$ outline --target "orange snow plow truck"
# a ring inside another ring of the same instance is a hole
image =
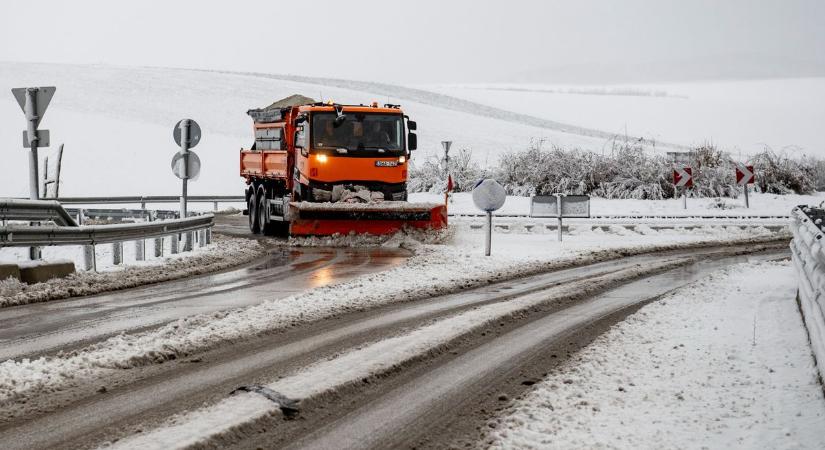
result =
[[[250,230],[254,233],[322,236],[354,233],[389,234],[406,227],[422,229],[438,229],[447,227],[446,204],[407,203],[408,161],[417,144],[416,123],[405,116],[398,105],[344,105],[317,102],[307,97],[293,95],[264,108],[247,111],[253,120],[255,141],[250,149],[242,149],[240,153],[240,174],[248,184],[245,193]]]

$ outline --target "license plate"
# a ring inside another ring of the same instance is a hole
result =
[[[393,160],[389,161],[384,161],[380,160],[375,162],[375,166],[380,167],[396,167],[398,164],[398,162]]]

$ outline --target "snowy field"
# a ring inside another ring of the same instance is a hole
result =
[[[501,152],[525,149],[532,139],[544,139],[555,145],[601,151],[609,147],[611,137],[628,134],[656,138],[659,151],[665,151],[662,140],[687,145],[711,140],[729,151],[751,153],[764,142],[778,149],[795,144],[809,154],[825,156],[819,125],[825,118],[825,81],[818,79],[783,80],[759,82],[697,83],[687,85],[636,87],[639,92],[664,90],[668,95],[606,95],[543,93],[458,86],[419,89],[376,83],[291,76],[106,66],[0,63],[0,84],[6,88],[54,84],[58,89],[40,127],[51,130],[52,150],[61,143],[66,143],[61,192],[64,196],[111,195],[169,195],[179,191],[179,181],[172,175],[168,164],[177,150],[171,138],[173,124],[185,117],[196,119],[203,129],[203,138],[196,150],[203,164],[201,177],[190,185],[190,194],[239,195],[244,189],[237,170],[239,148],[251,144],[251,121],[245,112],[295,93],[345,103],[398,102],[419,125],[419,149],[414,159],[442,153],[440,141],[453,140],[455,149],[469,148],[481,164],[495,164]],[[0,121],[8,125],[0,128],[0,145],[7,159],[0,174],[0,196],[27,196],[27,156],[21,145],[21,132],[25,124],[20,108],[10,94],[0,96]]]
[[[179,192],[181,182],[171,174],[170,161],[177,148],[172,139],[172,128],[179,119],[188,118],[196,120],[203,130],[203,138],[195,150],[202,162],[201,177],[190,185],[190,194],[241,195],[244,186],[238,174],[238,150],[252,143],[251,119],[245,114],[248,109],[268,105],[274,101],[296,93],[343,103],[401,103],[404,110],[419,124],[419,158],[440,151],[440,141],[448,138],[473,149],[480,158],[493,158],[503,150],[525,148],[533,137],[548,136],[563,145],[602,148],[605,139],[564,132],[476,114],[468,107],[458,108],[443,96],[407,91],[403,87],[362,83],[349,87],[333,80],[270,78],[260,76],[186,70],[12,63],[0,63],[0,85],[6,89],[23,86],[57,86],[57,91],[41,124],[41,129],[50,129],[52,146],[65,143],[62,196],[111,195],[167,195]],[[13,96],[0,94],[0,121],[8,125],[0,128],[0,148],[4,149],[7,160],[0,172],[0,196],[28,196],[27,156],[22,147],[21,130],[26,127],[23,115]]]
[[[825,115],[825,78],[736,81],[715,81],[661,84],[590,86],[487,84],[470,85],[422,86],[428,89],[491,106],[546,118],[566,121],[577,125],[601,129],[620,135],[643,136],[684,145],[697,145],[709,141],[737,156],[739,152],[744,156],[760,151],[765,144],[776,150],[797,146],[798,152],[821,157],[825,156],[825,142],[821,130]]]
[[[795,300],[796,280],[790,262],[745,264],[731,267],[677,291],[645,307],[621,322],[551,373],[500,417],[490,422],[491,431],[483,445],[498,448],[650,448],[654,442],[658,448],[825,448],[825,400]]]

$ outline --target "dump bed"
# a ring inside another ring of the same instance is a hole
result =
[[[284,150],[263,150],[259,151],[255,150],[242,150],[240,154],[240,176],[249,178],[253,177],[271,179],[286,179],[288,172],[288,151]]]

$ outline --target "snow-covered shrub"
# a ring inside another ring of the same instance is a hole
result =
[[[691,165],[695,184],[689,195],[695,197],[731,197],[735,198],[739,195],[740,189],[736,183],[734,168],[735,164],[728,153],[718,149],[713,144],[705,144],[691,151],[692,159]]]
[[[761,192],[779,194],[809,194],[815,191],[815,168],[810,159],[803,158],[799,159],[793,159],[784,152],[778,153],[767,147],[752,158],[756,177],[756,185]]]
[[[434,187],[442,184],[446,173],[437,160],[433,158],[423,160],[411,159],[409,165],[408,191],[413,192],[435,192]]]
[[[601,153],[556,147],[545,148],[545,140],[533,140],[526,149],[503,153],[496,167],[485,169],[474,162],[470,150],[462,149],[452,158],[450,163],[456,192],[470,191],[478,179],[491,176],[502,184],[509,195],[530,196],[556,193],[587,194],[610,199],[656,199],[671,198],[676,194],[672,178],[673,164],[663,155],[653,154],[633,142],[616,142],[608,152]],[[825,190],[825,161],[804,157],[794,159],[767,149],[752,159],[756,172],[756,185],[763,192],[783,194],[791,193],[808,194],[819,188]],[[689,166],[693,169],[694,186],[687,194],[694,197],[737,197],[742,192],[735,179],[735,164],[729,153],[719,149],[710,143],[691,150]],[[445,171],[439,160],[432,158],[411,165],[409,188],[411,192],[444,192],[446,186]]]
[[[446,191],[446,171],[442,163],[433,157],[422,161],[411,160],[408,188],[409,192],[419,192],[442,193]],[[461,149],[452,155],[449,162],[450,170],[453,180],[453,190],[457,192],[466,192],[471,191],[477,181],[489,175],[486,170],[481,168],[478,163],[473,160],[471,149]]]
[[[662,156],[648,154],[642,147],[625,142],[614,146],[608,159],[603,162],[602,167],[595,168],[605,179],[597,184],[591,192],[593,195],[606,198],[662,199],[673,195],[673,188],[670,179],[670,166]]]
[[[515,195],[542,195],[560,192],[575,194],[582,194],[590,191],[595,181],[593,177],[593,166],[600,165],[597,159],[601,157],[593,153],[576,150],[565,150],[555,146],[548,150],[543,149],[544,140],[533,140],[527,149],[519,151],[510,151],[501,156],[498,169],[495,173],[497,179],[505,188],[508,194]]]

